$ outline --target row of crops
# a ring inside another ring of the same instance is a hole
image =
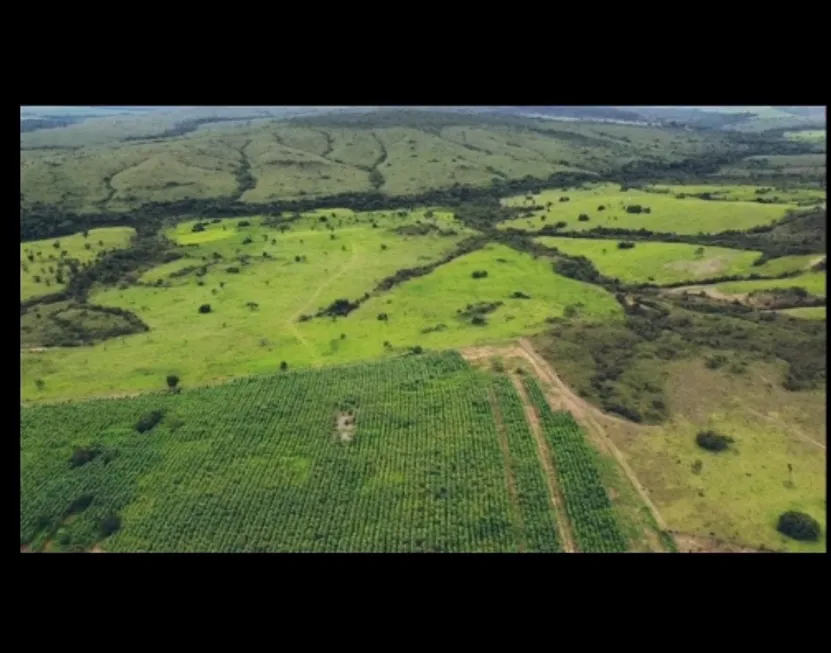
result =
[[[585,435],[569,412],[553,412],[537,382],[533,377],[525,377],[524,382],[529,396],[540,417],[541,426],[554,455],[558,479],[563,492],[566,509],[579,551],[587,552],[623,552],[627,550],[627,543],[621,532],[595,463],[595,454],[585,440]]]
[[[556,552],[562,550],[555,527],[556,520],[551,503],[544,471],[539,461],[534,438],[529,429],[522,403],[510,380],[504,376],[498,376],[493,382],[493,387],[497,400],[508,443],[509,453],[509,465],[515,481],[520,513],[520,521],[519,528],[525,544],[525,550],[531,552]]]
[[[449,352],[346,367],[243,379],[220,386],[129,398],[21,408],[20,540],[35,550],[85,550],[98,543],[107,551],[245,552],[250,551],[432,551],[491,552],[520,550],[517,534],[511,525],[502,454],[488,397],[488,385],[455,353]],[[546,502],[544,479],[534,465],[533,444],[515,395],[503,383],[496,386],[508,428],[529,548],[555,551],[557,542]],[[338,417],[350,411],[355,421],[354,439],[345,442],[338,435]],[[139,434],[136,424],[157,410],[163,417],[151,429]],[[101,526],[109,520],[112,532]]]

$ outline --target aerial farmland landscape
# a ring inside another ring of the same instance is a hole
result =
[[[21,107],[20,196],[20,553],[820,553],[826,551],[826,107],[31,107]]]

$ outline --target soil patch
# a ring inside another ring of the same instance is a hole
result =
[[[353,440],[356,428],[355,421],[355,416],[347,412],[339,412],[336,419],[337,436],[340,441],[349,442]]]

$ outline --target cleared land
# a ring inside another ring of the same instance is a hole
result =
[[[471,369],[456,352],[318,371],[296,372],[247,379],[217,387],[123,399],[24,408],[21,415],[21,547],[36,551],[72,550],[209,552],[302,551],[451,551],[464,552],[559,551],[562,546],[554,523],[560,518],[548,495],[541,461],[512,384]],[[565,415],[553,412],[536,398],[554,457],[564,466],[568,487],[589,481],[598,497],[606,497],[590,457],[575,460],[572,445],[558,440],[565,427],[572,444],[582,442],[582,432]],[[593,508],[576,494],[566,503],[576,522],[582,552],[626,549],[607,501],[603,521],[595,523]],[[354,428],[348,440],[338,432],[344,417]]]
[[[754,280],[730,282],[716,285],[715,289],[722,293],[732,295],[745,294],[757,291],[772,289],[797,288],[804,288],[809,294],[821,297],[826,297],[826,274],[822,272],[813,272],[785,279]]]
[[[657,193],[664,193],[668,192],[676,196],[686,196],[707,194],[714,200],[727,200],[750,201],[763,200],[778,203],[812,205],[826,200],[826,191],[820,188],[795,186],[791,184],[783,185],[714,184],[678,185],[657,184],[646,188]]]
[[[65,288],[69,276],[67,267],[69,258],[82,263],[92,261],[100,254],[128,246],[136,230],[126,227],[90,229],[86,237],[80,233],[56,239],[24,242],[20,244],[21,300],[57,292]]]
[[[452,250],[469,231],[444,212],[375,215],[333,211],[308,214],[284,232],[265,225],[262,218],[226,220],[208,224],[202,232],[192,232],[194,223],[182,223],[168,233],[171,238],[182,243],[188,258],[207,269],[163,266],[167,280],[155,269],[143,275],[148,284],[98,290],[91,295],[92,303],[134,311],[152,331],[103,342],[90,347],[21,353],[21,389],[24,400],[49,400],[157,389],[169,372],[179,374],[186,384],[202,384],[212,380],[275,370],[284,360],[293,368],[394,356],[418,345],[426,349],[442,349],[516,337],[545,328],[546,319],[562,316],[569,305],[584,319],[616,319],[622,312],[614,297],[603,289],[554,274],[549,263],[500,245],[490,245],[445,264],[426,275],[413,278],[386,291],[373,292],[379,281],[401,269],[426,265]],[[300,322],[301,315],[312,315],[339,299],[355,301],[370,293],[370,297],[346,317],[320,317]],[[437,225],[422,236],[396,232],[399,227],[417,227],[416,220]],[[201,304],[210,304],[211,313],[199,314]],[[486,278],[472,278],[476,271],[487,271]],[[518,291],[530,298],[512,297]],[[333,232],[324,225],[334,221]]]
[[[816,257],[811,255],[786,257],[769,261],[760,266],[753,266],[753,262],[759,258],[760,253],[748,251],[674,243],[637,242],[634,248],[622,249],[618,247],[620,240],[539,237],[534,240],[548,247],[556,248],[570,255],[583,256],[591,260],[603,275],[631,283],[646,283],[665,284],[724,276],[757,274],[764,275],[773,275],[807,268]]]
[[[655,232],[688,234],[715,233],[731,229],[740,230],[771,223],[781,218],[789,211],[798,208],[796,204],[763,204],[739,201],[720,202],[691,198],[680,199],[673,195],[636,190],[622,191],[618,184],[600,184],[577,189],[547,190],[532,196],[517,196],[504,200],[504,205],[528,208],[528,217],[521,217],[501,223],[498,227],[537,231],[547,225],[565,222],[564,231],[583,231],[598,227],[626,229],[647,229]],[[650,212],[629,213],[625,207],[640,206]],[[580,214],[588,215],[589,221],[578,221]],[[568,201],[559,201],[563,197],[568,197]]]

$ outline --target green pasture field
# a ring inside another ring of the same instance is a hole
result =
[[[792,140],[799,141],[803,141],[815,143],[824,143],[827,137],[825,129],[817,129],[815,130],[806,130],[785,132],[785,137]]]
[[[675,243],[637,242],[633,249],[618,249],[619,240],[540,237],[534,240],[548,247],[554,247],[569,255],[584,256],[592,261],[603,275],[631,283],[645,283],[666,284],[732,275],[767,274],[773,275],[788,271],[805,269],[816,257],[811,255],[786,257],[769,261],[763,265],[754,267],[753,263],[761,254],[756,252],[715,247]]]
[[[798,208],[796,204],[763,204],[737,201],[721,202],[691,198],[679,199],[672,195],[636,190],[622,191],[618,184],[598,184],[576,189],[547,190],[537,194],[529,201],[526,196],[517,196],[503,200],[504,205],[520,207],[541,205],[546,208],[528,211],[532,217],[521,217],[500,223],[499,229],[511,228],[534,231],[561,221],[567,222],[564,231],[583,231],[599,227],[627,229],[646,229],[656,232],[687,234],[714,233],[731,229],[740,230],[771,223],[785,216],[787,212]],[[629,214],[624,207],[632,205],[650,208],[650,213]],[[589,221],[577,221],[580,214],[589,215]],[[568,197],[570,201],[560,202],[559,197]]]
[[[810,319],[826,320],[826,306],[821,306],[819,307],[805,307],[786,309],[777,312],[780,312],[795,317]]]
[[[744,294],[756,291],[772,289],[802,287],[810,294],[821,297],[826,297],[826,274],[822,272],[811,272],[799,276],[781,279],[759,280],[752,280],[731,282],[715,285],[718,291],[727,294]]]
[[[546,318],[561,316],[567,305],[575,305],[579,314],[604,319],[620,315],[620,307],[611,295],[600,288],[555,275],[549,263],[496,244],[454,260],[423,277],[413,279],[371,298],[346,318],[320,318],[298,323],[300,315],[312,314],[339,298],[356,300],[399,269],[426,265],[452,250],[467,231],[448,214],[436,212],[432,221],[458,230],[457,235],[402,236],[389,231],[392,224],[414,224],[424,213],[403,217],[388,213],[376,217],[377,229],[366,225],[367,215],[356,216],[356,226],[344,226],[331,233],[319,219],[334,212],[315,212],[284,233],[262,226],[262,218],[249,218],[250,227],[240,227],[241,219],[209,224],[205,232],[192,232],[192,223],[180,223],[167,235],[184,244],[189,257],[208,266],[205,276],[168,277],[163,287],[134,286],[126,289],[102,289],[92,295],[90,302],[132,310],[152,328],[150,332],[106,341],[91,347],[21,354],[21,387],[25,401],[101,395],[158,388],[168,373],[178,373],[186,384],[202,384],[216,379],[275,370],[284,359],[293,368],[398,355],[412,346],[440,349],[514,337],[544,327]],[[478,327],[456,313],[474,302],[505,302]],[[252,256],[247,266],[232,259],[240,252]],[[488,278],[472,279],[473,270],[488,270]],[[197,310],[202,303],[210,304],[213,312],[200,315]],[[523,291],[533,299],[512,299],[514,291]],[[382,311],[390,316],[387,322],[376,319]],[[38,378],[45,383],[40,391],[34,384]],[[350,212],[339,212],[346,225]],[[213,264],[215,251],[224,258]],[[239,267],[239,273],[228,273],[230,267]],[[160,278],[151,271],[144,278]]]
[[[788,186],[737,184],[713,184],[679,185],[656,184],[645,189],[658,193],[668,192],[676,196],[684,194],[689,195],[705,193],[710,193],[714,200],[726,200],[753,201],[759,198],[780,203],[806,205],[812,205],[826,201],[826,190],[816,187]]]
[[[543,494],[541,511],[511,497],[504,474],[511,462],[501,452],[493,410],[488,401],[489,376],[472,370],[455,351],[314,371],[276,373],[207,388],[144,395],[140,397],[29,407],[21,411],[20,546],[33,551],[87,551],[97,546],[108,552],[489,552],[550,551],[559,549],[547,495]],[[544,478],[533,447],[523,441],[520,481]],[[512,441],[529,437],[524,418],[504,425]],[[136,424],[155,410],[163,419],[140,434]],[[119,518],[118,528],[108,536],[98,528],[109,515]],[[72,466],[70,461],[78,450],[99,454],[90,461]],[[503,401],[519,402],[510,384],[503,384]]]
[[[826,551],[826,463],[825,390],[794,393],[769,382],[783,373],[778,365],[756,363],[743,375],[707,369],[700,359],[671,364],[668,384],[671,421],[656,428],[607,429],[621,449],[672,530],[744,544],[748,547],[800,552]],[[819,521],[823,529],[819,542],[798,542],[775,531],[778,516],[789,509],[806,512]],[[699,448],[694,440],[697,432],[708,428],[735,438],[735,443],[724,452],[714,453]],[[694,472],[695,461],[702,461],[699,473]]]
[[[98,253],[127,247],[136,230],[129,227],[112,227],[89,230],[87,239],[80,233],[55,239],[20,242],[21,301],[38,296],[57,292],[65,288],[68,274],[64,274],[64,283],[58,283],[55,277],[61,257],[61,252],[66,251],[65,259],[75,259],[81,262],[92,261]],[[34,255],[34,261],[29,260],[29,254]],[[40,283],[35,280],[36,276],[40,276]],[[59,243],[59,247],[54,247],[55,243]]]

